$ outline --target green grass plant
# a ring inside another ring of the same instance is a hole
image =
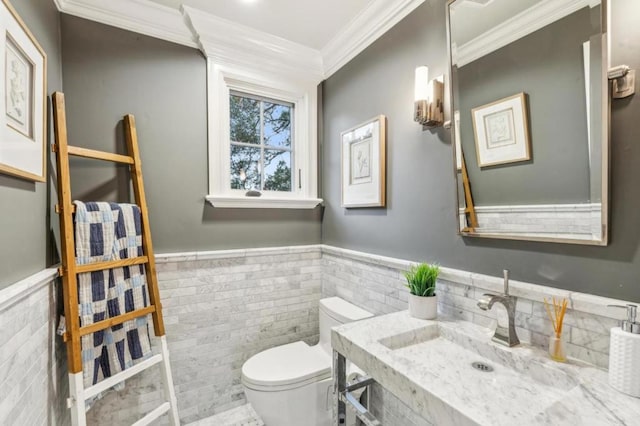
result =
[[[413,266],[404,274],[407,281],[406,287],[409,289],[411,294],[422,297],[428,297],[435,296],[436,283],[440,270],[439,265],[434,264],[432,265],[425,263],[421,263]]]

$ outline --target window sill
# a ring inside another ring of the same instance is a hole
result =
[[[214,208],[252,208],[263,209],[267,208],[284,209],[313,209],[323,202],[323,199],[313,198],[286,198],[264,197],[230,196],[207,195],[205,198]]]

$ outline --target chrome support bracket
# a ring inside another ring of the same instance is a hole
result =
[[[350,392],[345,390],[341,393],[340,398],[343,402],[351,406],[355,410],[355,414],[361,421],[365,426],[382,426],[381,422],[375,418],[371,412],[361,404],[359,400]]]
[[[338,352],[334,350],[333,355],[334,389],[334,397],[335,407],[333,424],[336,426],[342,426],[346,425],[346,408],[347,404],[353,408],[356,416],[366,426],[382,426],[382,423],[375,418],[360,402],[356,396],[351,393],[359,389],[365,388],[376,382],[372,377],[360,377],[350,384],[347,384],[346,369],[346,360],[344,356]]]
[[[612,81],[612,99],[620,99],[628,97],[635,93],[635,70],[631,69],[626,65],[622,65],[612,68],[608,72],[608,79]]]

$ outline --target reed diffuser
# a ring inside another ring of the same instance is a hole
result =
[[[551,305],[545,297],[544,300],[545,308],[554,328],[554,334],[550,336],[549,345],[549,354],[552,359],[558,362],[566,362],[566,354],[562,338],[562,332],[564,316],[566,311],[568,301],[563,298],[561,302],[557,301],[554,296],[552,299],[553,304]]]

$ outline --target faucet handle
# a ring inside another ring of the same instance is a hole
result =
[[[508,269],[504,269],[503,271],[504,281],[504,293],[505,295],[509,295],[509,271]]]

